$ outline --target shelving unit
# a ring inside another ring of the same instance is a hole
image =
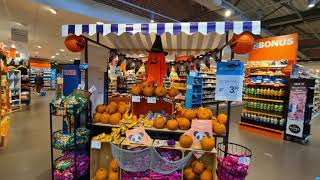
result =
[[[312,114],[312,119],[313,119],[319,116],[320,114],[320,80],[319,78],[315,78],[314,96],[313,102],[314,106]]]
[[[31,62],[30,65],[30,79],[31,87],[35,87],[35,82],[34,80],[38,72],[42,72],[43,74],[44,84],[44,88],[47,89],[52,89],[52,72],[51,65],[50,63],[42,62]]]
[[[21,103],[24,104],[29,105],[31,102],[31,90],[30,75],[30,71],[29,67],[24,66],[20,66],[16,68],[21,71]]]
[[[0,57],[0,69],[1,67],[0,74],[0,110],[0,115],[2,115],[6,114],[10,112],[10,96],[9,85],[7,75],[8,73],[2,70],[5,66],[6,68],[6,60],[4,56],[2,57]],[[2,56],[1,53],[0,55]]]
[[[186,100],[185,107],[190,109],[194,108],[201,107],[202,102],[202,98],[203,94],[202,95],[203,89],[203,77],[197,76],[188,76],[187,79]]]
[[[203,79],[203,87],[202,94],[203,92],[202,101],[202,105],[205,106],[209,106],[216,103],[218,101],[215,101],[215,96],[216,78],[216,70],[217,69],[213,68],[208,71],[200,72],[199,73],[199,77],[200,75]]]
[[[11,110],[16,110],[21,108],[21,73],[19,70],[11,69],[12,70],[8,71],[8,78],[9,86],[10,94],[9,92],[10,100],[10,106]]]

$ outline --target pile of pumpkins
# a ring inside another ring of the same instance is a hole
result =
[[[124,102],[121,101],[117,103],[115,102],[111,102],[107,105],[103,105],[101,104],[96,107],[96,112],[94,115],[94,117],[95,123],[99,123],[108,124],[117,125],[122,118],[122,115],[126,113],[129,109],[129,105]]]
[[[213,174],[211,169],[206,167],[204,162],[200,160],[193,160],[191,164],[192,165],[188,167],[183,170],[183,176],[185,180],[194,180],[198,179],[203,180],[212,180],[213,178]]]
[[[179,91],[176,89],[172,87],[171,88],[167,90],[165,87],[161,86],[156,87],[150,86],[149,87],[146,83],[142,83],[144,84],[134,85],[131,90],[132,95],[138,96],[142,95],[150,97],[151,96],[163,97],[167,95],[171,97],[174,97],[178,95]]]
[[[104,168],[100,168],[96,171],[95,175],[94,180],[118,180],[118,175],[119,177],[118,173],[119,167],[116,161],[116,160],[113,159],[112,161],[111,159],[109,171],[108,170]]]
[[[214,138],[206,136],[202,138],[200,142],[201,148],[205,151],[211,151],[215,146],[215,142]],[[187,135],[181,135],[179,139],[180,146],[184,148],[190,148],[192,146],[193,142],[193,138],[191,136]]]

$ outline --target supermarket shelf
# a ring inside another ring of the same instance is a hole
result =
[[[283,84],[271,84],[257,83],[245,83],[245,85],[249,86],[247,85],[252,86],[263,86],[278,87],[283,87],[287,85]]]
[[[215,89],[215,87],[203,87],[203,89]]]
[[[250,76],[287,76],[284,74],[265,74],[255,73],[251,73],[247,75]]]
[[[273,66],[275,67],[269,66],[253,66],[251,67],[245,67],[248,69],[263,69],[261,68],[270,69],[276,69],[285,68],[289,66]]]
[[[240,122],[240,129],[259,134],[271,137],[278,139],[283,139],[284,137],[284,131],[274,129],[261,126],[248,123],[242,122]]]
[[[274,102],[279,102],[280,103],[285,101],[282,100],[269,99],[259,98],[258,98],[246,96],[242,99],[251,100],[257,100],[261,101]]]
[[[186,90],[186,88],[182,88],[174,87],[175,89],[180,90]]]
[[[256,114],[268,116],[280,118],[281,118],[284,116],[272,114],[255,111],[249,110],[244,109],[243,112],[251,113]]]

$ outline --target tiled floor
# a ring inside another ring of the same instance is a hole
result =
[[[316,176],[320,176],[320,120],[314,122],[312,130],[313,134],[309,145],[302,145],[285,141],[272,139],[270,138],[239,130],[238,125],[240,110],[239,106],[232,109],[231,137],[230,141],[242,144],[253,150],[253,156],[249,174],[247,180],[314,180]],[[11,126],[9,144],[6,148],[0,150],[0,180],[50,180],[50,174],[49,122],[48,107],[49,97],[40,97],[34,96],[32,103],[29,109],[11,114]]]

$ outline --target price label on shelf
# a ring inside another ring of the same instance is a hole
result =
[[[242,101],[243,86],[244,74],[244,67],[243,63],[237,60],[232,60],[234,61],[226,62],[221,62],[217,63],[216,87],[215,94],[216,92],[215,99],[215,100],[222,101]]]
[[[155,104],[156,102],[156,97],[148,97],[147,99],[147,103]]]
[[[101,142],[99,141],[91,141],[91,148],[94,149],[101,149]]]
[[[140,96],[132,96],[132,102],[140,102]]]
[[[188,84],[186,89],[192,89],[192,85],[189,84],[189,86]]]

